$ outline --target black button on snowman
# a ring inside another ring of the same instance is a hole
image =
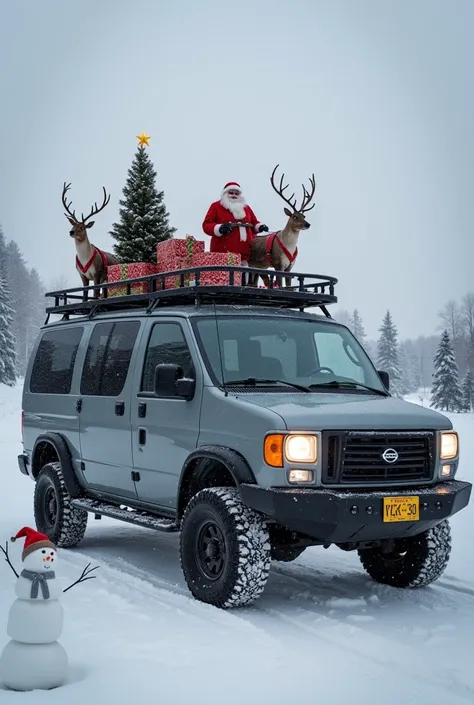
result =
[[[0,657],[0,680],[9,690],[26,691],[37,689],[50,689],[63,685],[67,679],[68,661],[67,653],[58,641],[63,629],[63,607],[60,601],[60,595],[79,583],[95,577],[89,574],[98,567],[90,569],[88,565],[78,580],[62,591],[56,577],[57,549],[47,536],[29,527],[24,527],[11,540],[12,542],[20,538],[25,538],[22,556],[23,569],[19,575],[11,563],[8,553],[8,544],[2,550],[8,563],[17,577],[15,591],[17,598],[10,608],[7,626],[7,633],[10,638]]]

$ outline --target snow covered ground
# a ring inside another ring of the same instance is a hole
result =
[[[377,702],[386,705],[471,705],[474,701],[474,499],[468,508],[452,519],[453,553],[446,573],[436,585],[417,591],[404,591],[376,585],[364,574],[356,555],[330,549],[311,548],[292,564],[274,564],[264,596],[251,608],[224,612],[197,602],[189,595],[180,570],[177,538],[105,519],[90,522],[85,539],[77,550],[60,550],[58,573],[65,586],[77,578],[87,563],[100,564],[96,579],[75,587],[64,595],[65,623],[61,641],[70,656],[70,677],[67,686],[48,692],[16,693],[0,688],[0,704],[81,705],[85,702],[141,703],[151,696],[158,705],[213,705],[297,703],[303,705]],[[32,511],[33,483],[18,472],[16,456],[21,449],[20,430],[21,386],[11,389],[0,386],[0,541],[4,542],[23,525],[35,526]],[[458,478],[474,480],[474,415],[452,415],[461,439],[462,460]],[[6,633],[7,614],[14,597],[14,576],[5,561],[0,561],[0,651],[8,640]],[[13,545],[11,556],[19,567],[21,546]]]

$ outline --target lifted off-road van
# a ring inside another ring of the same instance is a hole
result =
[[[115,296],[91,299],[92,287],[47,294],[55,300],[46,311],[58,320],[46,323],[38,337],[27,371],[23,396],[23,452],[19,457],[20,470],[35,481],[34,510],[37,528],[62,547],[77,546],[84,536],[89,512],[98,519],[103,515],[161,531],[179,531],[181,564],[188,587],[195,598],[222,608],[249,604],[263,592],[272,560],[291,561],[312,545],[358,551],[363,567],[375,581],[402,588],[423,587],[439,577],[447,565],[451,545],[448,518],[468,505],[472,485],[455,479],[459,458],[458,437],[446,416],[390,396],[388,374],[377,370],[350,330],[331,319],[326,306],[336,301],[333,277],[292,274],[295,288],[275,287],[278,273],[272,273],[269,289],[233,286],[233,268],[229,268],[229,287],[200,286],[200,267],[184,272],[194,285],[185,287],[182,270],[180,288],[164,289],[166,273],[146,278],[149,294],[132,294],[133,279],[123,283],[129,293]]]

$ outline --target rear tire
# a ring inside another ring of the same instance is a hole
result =
[[[434,527],[416,536],[396,540],[392,552],[383,551],[383,547],[357,550],[362,564],[368,574],[377,582],[399,588],[417,588],[427,586],[439,578],[443,573],[448,563],[451,550],[451,535],[449,522],[445,520]]]
[[[241,502],[237,488],[208,488],[200,491],[189,502],[182,518],[180,540],[180,554],[182,570],[189,589],[196,599],[220,608],[239,607],[250,604],[256,600],[264,590],[270,569],[270,543],[267,525],[261,516]]]
[[[47,535],[52,542],[58,547],[75,547],[82,541],[87,527],[88,513],[71,505],[71,498],[66,488],[60,463],[55,461],[47,464],[41,469],[36,482],[34,497],[34,513],[37,530]]]

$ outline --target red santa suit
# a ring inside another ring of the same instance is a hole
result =
[[[241,255],[243,265],[248,262],[251,241],[261,229],[268,230],[266,226],[258,220],[252,209],[244,203],[237,201],[235,205],[230,202],[229,206],[240,216],[238,217],[222,203],[228,190],[242,190],[237,182],[229,182],[225,186],[220,200],[211,204],[202,225],[204,233],[211,237],[210,252],[229,252]],[[250,227],[236,227],[228,234],[221,234],[220,229],[221,225],[228,223],[240,223],[250,224]]]

